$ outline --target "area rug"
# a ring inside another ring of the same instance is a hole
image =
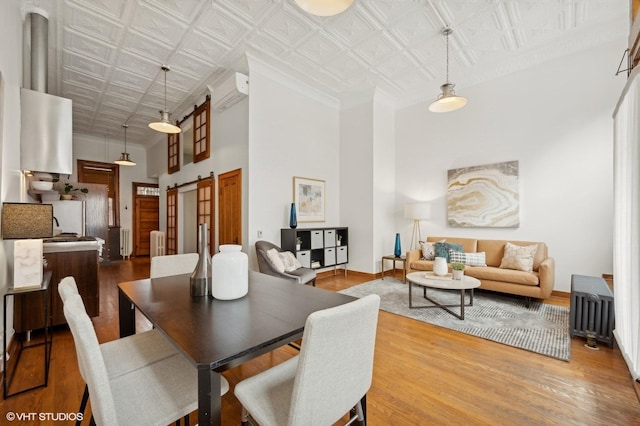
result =
[[[418,309],[408,309],[408,285],[392,280],[373,280],[339,292],[356,297],[362,297],[369,294],[378,294],[381,298],[381,310],[461,332],[562,360],[568,361],[570,356],[569,308],[541,303],[532,300],[528,308],[523,298],[476,290],[474,294],[474,306],[465,306],[465,320],[460,320],[441,308]],[[460,303],[460,292],[429,289],[427,295],[442,304]],[[422,297],[422,287],[412,286],[414,304],[431,304]],[[459,313],[459,308],[449,308],[454,312]]]

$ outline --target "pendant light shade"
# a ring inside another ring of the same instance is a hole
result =
[[[309,14],[326,17],[336,15],[344,11],[350,7],[355,0],[295,0],[299,7]]]
[[[169,67],[162,65],[161,69],[164,73],[164,110],[159,110],[160,116],[160,121],[149,123],[149,127],[154,130],[164,133],[180,133],[181,131],[180,127],[174,125],[170,122],[169,117],[170,113],[167,111],[166,102],[166,76],[168,71],[170,71]]]
[[[124,145],[125,147],[124,152],[121,153],[121,157],[117,160],[116,159],[115,163],[122,166],[134,166],[137,164],[131,160],[127,151],[127,147],[126,131],[128,127],[126,123],[121,126],[124,128]]]
[[[436,113],[455,111],[465,106],[467,102],[466,98],[456,95],[454,90],[455,84],[450,82],[449,81],[449,35],[454,31],[446,26],[442,31],[442,33],[446,38],[446,82],[440,86],[442,93],[438,96],[437,100],[430,104],[429,109],[432,112],[438,112]]]

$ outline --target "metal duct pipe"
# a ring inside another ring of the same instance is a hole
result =
[[[34,11],[27,14],[24,33],[25,41],[25,48],[23,57],[24,61],[23,84],[24,87],[35,91],[46,93],[48,92],[48,21],[47,17],[40,13]]]

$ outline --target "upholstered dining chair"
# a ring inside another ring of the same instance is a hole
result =
[[[242,381],[236,385],[234,393],[243,407],[243,425],[251,418],[262,426],[307,425],[332,425],[355,407],[356,415],[349,422],[357,420],[363,425],[365,421],[361,400],[370,388],[372,380],[374,351],[380,296],[369,295],[349,303],[313,313],[307,318],[303,338],[304,343],[298,356]]]
[[[311,283],[314,287],[316,284],[316,273],[313,269],[302,267],[296,269],[290,272],[286,272],[277,267],[269,257],[268,252],[269,250],[274,249],[278,252],[284,252],[279,246],[267,241],[259,240],[261,241],[256,241],[255,246],[257,255],[259,270],[262,273],[282,278],[302,284],[307,284]]]
[[[90,319],[87,314],[73,277],[68,277],[60,281],[59,292],[64,304],[64,313],[74,338],[80,373],[86,383],[84,394],[79,413],[84,413],[89,395],[92,402],[92,419],[98,424],[166,424],[182,417],[186,419],[189,413],[197,408],[197,370],[162,334],[155,330],[148,331],[105,343],[99,344]],[[221,376],[221,395],[225,394],[229,388],[228,382]]]
[[[181,254],[157,256],[151,257],[150,278],[156,278],[168,276],[179,275],[193,272],[195,270],[199,257],[199,253],[184,253],[186,254]]]

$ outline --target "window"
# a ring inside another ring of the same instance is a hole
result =
[[[209,124],[210,110],[210,101],[208,99],[193,112],[193,156],[194,154],[193,162],[195,163],[203,160],[209,158],[210,154],[210,128]]]
[[[214,178],[208,178],[198,182],[197,187],[197,224],[206,223],[209,231],[208,239],[209,253],[213,253],[214,239],[215,234],[213,224],[214,200],[213,194],[214,182]]]
[[[168,134],[168,173],[171,174],[176,172],[180,170],[180,160],[179,156],[180,150],[180,136],[179,132],[178,134]]]
[[[166,254],[168,255],[177,254],[177,237],[178,239],[177,231],[178,209],[177,211],[178,189],[174,188],[167,191],[167,223],[166,246]]]

